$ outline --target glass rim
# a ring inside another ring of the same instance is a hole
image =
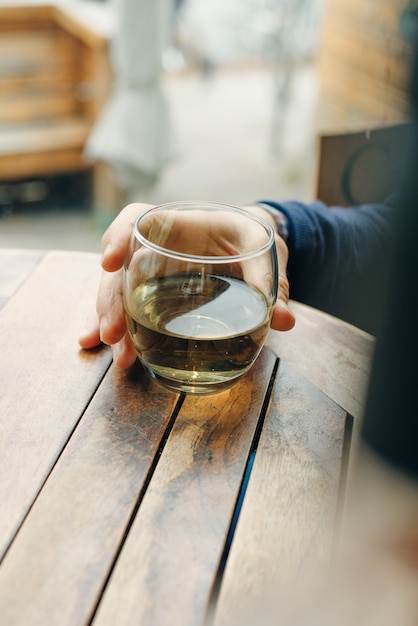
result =
[[[180,201],[157,205],[148,209],[138,216],[135,220],[133,228],[133,233],[136,239],[144,246],[153,251],[176,260],[186,260],[193,262],[220,264],[228,262],[233,262],[249,260],[257,257],[263,254],[269,250],[275,242],[275,237],[274,230],[267,220],[257,214],[240,207],[223,203],[204,201]],[[184,210],[189,210],[200,207],[206,209],[210,207],[219,211],[227,211],[242,214],[251,219],[259,223],[265,230],[269,238],[264,245],[252,251],[233,255],[198,255],[174,251],[159,245],[146,238],[139,230],[139,225],[142,219],[151,213],[175,207]]]

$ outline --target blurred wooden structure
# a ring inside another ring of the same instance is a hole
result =
[[[66,10],[65,5],[43,4],[10,4],[0,5],[0,180],[12,180],[84,170],[89,167],[83,156],[83,150],[86,139],[110,88],[111,72],[108,57],[108,39],[78,19],[74,13]]]
[[[318,56],[319,94],[317,127],[318,131],[318,162],[315,195],[328,205],[347,206],[370,202],[383,202],[398,185],[403,174],[403,165],[408,149],[410,121],[409,91],[413,50],[411,33],[418,19],[406,0],[364,0],[357,2],[350,0],[326,0]]]
[[[354,130],[350,132],[325,133],[319,136],[319,152],[316,197],[328,205],[346,206],[372,202],[384,202],[393,191],[398,189],[404,175],[405,162],[408,157],[411,134],[411,122],[373,126],[366,130]]]
[[[325,9],[321,35],[318,66],[320,80],[319,125],[323,128],[325,123],[329,130],[336,130],[374,126],[378,124],[401,122],[408,118],[409,112],[408,94],[412,49],[406,30],[402,26],[409,16],[411,24],[418,19],[408,8],[408,0],[362,0],[358,3],[351,0],[325,0]]]

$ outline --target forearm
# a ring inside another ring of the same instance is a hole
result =
[[[290,286],[290,297],[338,316],[375,334],[379,321],[379,309],[386,282],[389,256],[391,252],[392,228],[392,207],[388,205],[367,205],[352,208],[328,207],[319,202],[308,204],[293,201],[279,203],[263,200],[262,205],[274,211],[280,211],[287,219],[287,243],[289,250],[288,275]]]

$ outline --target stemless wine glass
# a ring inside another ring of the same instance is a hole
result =
[[[204,202],[177,202],[154,207],[140,215],[135,222],[124,268],[123,299],[128,328],[140,361],[151,375],[168,387],[178,391],[198,393],[216,392],[229,387],[252,366],[265,342],[277,296],[277,260],[273,228],[258,215],[233,206]]]

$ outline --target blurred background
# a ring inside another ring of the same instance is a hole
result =
[[[263,198],[313,200],[316,196],[319,135],[405,121],[408,117],[408,82],[412,43],[416,35],[417,1],[399,0],[274,0],[60,0],[48,2],[0,0],[0,247],[50,248],[99,251],[101,234],[118,212],[130,201],[158,203],[189,199],[245,204]]]

